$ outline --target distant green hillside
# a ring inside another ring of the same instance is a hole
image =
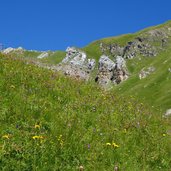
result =
[[[47,63],[53,64],[57,64],[60,63],[65,56],[67,54],[63,51],[56,51],[52,53],[48,56],[50,57],[44,58],[40,61]]]
[[[130,96],[131,95],[135,96],[145,103],[150,106],[154,106],[153,109],[161,109],[163,113],[167,109],[171,108],[171,93],[170,89],[171,81],[171,72],[169,72],[169,68],[171,68],[171,38],[170,38],[166,47],[164,47],[156,57],[147,57],[139,56],[132,59],[127,59],[127,64],[130,75],[129,79],[119,85],[114,87],[112,91],[118,92],[121,95],[126,95]],[[81,49],[87,53],[88,58],[95,58],[97,63],[95,69],[92,74],[93,78],[92,80],[94,81],[94,78],[97,73],[98,61],[102,53],[100,49],[100,43],[109,44],[116,43],[121,46],[125,46],[128,42],[132,41],[137,37],[146,35],[147,32],[151,30],[158,29],[170,26],[171,28],[171,20],[163,24],[145,29],[133,34],[127,34],[119,36],[106,38],[99,40],[93,42]],[[61,62],[64,57],[65,57],[66,53],[62,51],[57,51],[53,52],[49,51],[49,57],[44,58],[39,60],[44,63],[57,64]],[[25,51],[22,53],[12,53],[11,56],[24,57],[35,59],[37,60],[37,56],[41,54],[41,52],[33,51]],[[150,75],[146,78],[139,80],[139,74],[142,69],[147,69],[150,67],[155,67],[155,72]],[[110,56],[111,60],[113,58]]]
[[[127,44],[127,42],[131,41],[135,38],[139,36],[139,35],[147,32],[148,31],[160,28],[167,26],[171,26],[171,21],[169,21],[165,23],[157,26],[150,27],[135,33],[122,35],[120,36],[110,37],[101,39],[93,42],[83,48],[82,49],[86,52],[89,57],[94,58],[97,60],[99,59],[102,54],[100,50],[100,43],[108,43],[106,44],[118,43],[118,44],[123,46]]]
[[[114,86],[113,90],[117,92],[122,95],[132,95],[138,97],[142,101],[156,109],[156,107],[160,109],[164,112],[166,109],[171,108],[171,92],[170,88],[171,82],[171,72],[169,72],[169,68],[171,68],[171,38],[170,38],[167,46],[163,48],[159,54],[155,57],[146,57],[140,56],[133,59],[128,59],[127,62],[128,69],[130,74],[130,78],[126,81],[117,86]],[[127,42],[132,41],[137,37],[144,34],[148,31],[161,28],[168,26],[171,26],[171,21],[169,21],[163,24],[145,29],[134,34],[129,34],[116,37],[111,37],[102,39],[94,42],[90,44],[82,49],[87,53],[89,57],[94,57],[97,61],[102,54],[100,50],[100,42],[108,44],[116,43],[123,46],[127,44]],[[151,67],[151,66],[155,67],[156,71],[146,78],[141,80],[138,77],[141,69]]]
[[[7,171],[11,170],[16,171],[32,170],[43,171],[51,170],[72,171],[79,170],[96,171],[113,170],[117,167],[121,170],[131,171],[136,170],[157,170],[168,171],[170,168],[170,136],[168,130],[169,124],[169,120],[165,118],[159,113],[153,113],[144,105],[132,97],[127,98],[118,96],[112,91],[104,92],[101,88],[94,84],[67,78],[49,70],[26,64],[25,59],[15,58],[11,56],[0,55],[0,137],[0,170]]]

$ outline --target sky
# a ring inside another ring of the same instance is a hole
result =
[[[69,46],[83,47],[93,41],[106,37],[114,36],[129,33],[133,33],[147,27],[163,23],[171,19],[171,14],[170,10],[171,4],[171,0],[0,0],[0,43],[3,43],[7,47],[17,47],[22,46],[23,48],[37,50],[64,50]]]

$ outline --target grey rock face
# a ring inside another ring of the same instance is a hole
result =
[[[95,80],[97,82],[101,85],[103,86],[107,85],[111,83],[116,84],[118,84],[123,81],[127,79],[128,77],[128,75],[126,67],[125,61],[122,57],[118,56],[116,59],[115,64],[108,56],[102,55],[99,61],[98,72],[97,76]]]
[[[142,69],[140,73],[139,74],[139,78],[141,79],[145,78],[156,70],[155,69],[152,65],[152,67],[150,67],[146,69]]]
[[[113,43],[115,44],[108,44],[100,43],[100,47],[102,54],[104,54],[109,55],[114,57],[119,56],[121,56],[126,59],[130,59],[140,55],[147,57],[151,57],[156,56],[163,47],[167,45],[169,36],[171,36],[171,28],[165,27],[166,28],[161,28],[149,31],[145,33],[143,33],[138,37],[129,42],[124,46],[122,48],[119,44]],[[155,45],[158,44],[158,46]]]
[[[87,65],[88,69],[93,70],[95,66],[96,62],[95,59],[88,59],[88,61]]]
[[[128,74],[129,76],[126,65],[126,61],[120,56],[119,55],[116,59],[116,63],[113,73],[113,80],[112,78],[113,83],[118,84],[127,79],[128,79]]]
[[[170,109],[166,110],[166,111],[164,115],[165,116],[171,116],[171,109]]]
[[[15,48],[10,47],[8,48],[7,48],[3,50],[2,51],[3,54],[8,54],[12,52],[21,53],[22,53],[26,50],[21,47]]]
[[[113,70],[115,66],[115,63],[107,56],[104,55],[100,57],[102,58],[99,59],[99,71],[109,71],[109,72]]]
[[[110,82],[111,84],[111,80],[113,77],[113,71],[115,67],[115,63],[110,59],[109,58],[108,56],[103,55],[99,60],[98,69],[98,73],[95,79],[95,81],[99,83],[100,85],[104,86],[109,84]]]
[[[66,56],[62,61],[62,63],[66,63],[70,61],[70,60],[79,54],[77,50],[75,49],[77,48],[72,47],[68,47],[66,50]]]
[[[100,43],[100,48],[103,55],[107,55],[108,53],[115,57],[118,56],[122,56],[123,54],[124,47],[122,47],[115,43],[113,44],[108,45],[103,43]]]
[[[42,53],[38,56],[37,57],[38,59],[42,59],[48,57],[49,56],[48,52],[44,52]]]
[[[66,56],[62,61],[60,65],[59,70],[63,72],[66,75],[71,76],[82,79],[88,80],[91,72],[94,68],[96,63],[95,60],[96,59],[87,59],[87,57],[86,53],[73,47],[68,47],[66,50]]]

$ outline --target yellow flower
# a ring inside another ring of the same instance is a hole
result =
[[[62,138],[62,135],[59,135],[58,140],[59,142]]]
[[[60,144],[61,148],[63,146],[64,142],[62,138],[62,135],[59,135],[58,140]]]
[[[7,139],[9,139],[9,135],[3,135],[2,138]]]
[[[15,86],[13,85],[9,86],[12,88],[15,88]]]
[[[62,146],[63,146],[64,143],[62,139],[60,142],[61,147]]]
[[[35,126],[34,127],[39,129],[40,127],[40,125],[35,124]]]
[[[163,134],[164,138],[166,135],[167,134]]]
[[[43,136],[34,136],[31,138],[36,139],[43,139]]]
[[[114,148],[118,148],[120,146],[115,143],[112,143],[112,145]]]
[[[124,133],[127,133],[127,129],[124,129]]]
[[[106,146],[111,146],[111,143],[106,143]]]

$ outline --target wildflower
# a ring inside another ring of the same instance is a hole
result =
[[[58,140],[59,142],[62,138],[62,135],[59,135]]]
[[[33,136],[32,138],[35,140],[36,139],[43,139],[43,136]]]
[[[163,134],[164,138],[166,135],[167,134]]]
[[[64,143],[62,139],[60,142],[61,147],[62,146],[63,146]]]
[[[63,147],[64,142],[62,138],[62,135],[59,135],[58,140],[61,147]]]
[[[112,145],[114,148],[118,148],[120,146],[115,143],[112,143]]]
[[[12,85],[9,87],[14,89],[15,87],[16,86]]]
[[[9,139],[9,135],[3,135],[2,138],[7,139]]]
[[[127,133],[127,129],[124,129],[124,133]]]
[[[106,143],[106,146],[111,146],[111,143]]]
[[[36,128],[40,129],[40,125],[36,124],[35,124],[34,128]]]

